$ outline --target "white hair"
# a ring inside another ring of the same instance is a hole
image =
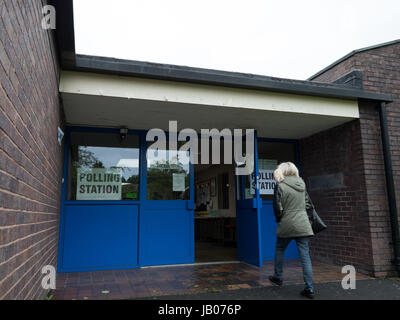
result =
[[[295,176],[299,177],[299,173],[297,167],[291,162],[284,162],[280,164],[279,164],[277,168],[274,172],[274,179],[278,182],[282,182],[286,176]]]

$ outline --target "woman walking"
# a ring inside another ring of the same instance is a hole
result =
[[[294,239],[297,245],[302,265],[305,288],[301,293],[302,295],[312,299],[314,298],[314,291],[312,270],[312,266],[309,251],[309,238],[314,235],[307,212],[308,209],[312,208],[312,203],[307,193],[303,179],[299,177],[298,170],[294,164],[290,162],[286,162],[280,164],[274,172],[274,177],[277,182],[274,193],[273,207],[276,220],[279,224],[277,231],[277,241],[276,243],[274,275],[269,277],[270,281],[278,285],[282,285],[284,254],[285,250],[290,242]]]

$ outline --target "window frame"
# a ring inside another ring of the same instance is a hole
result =
[[[88,133],[118,134],[120,133],[119,129],[109,128],[81,127],[69,126],[66,129],[64,147],[64,165],[63,172],[62,195],[62,202],[67,205],[103,204],[105,205],[128,204],[134,204],[136,205],[142,201],[143,193],[143,182],[144,178],[143,165],[143,149],[142,145],[143,135],[145,135],[145,131],[139,130],[128,130],[128,135],[137,135],[139,142],[139,155],[138,160],[139,166],[138,177],[139,175],[138,194],[138,199],[130,200],[69,200],[68,198],[70,193],[72,172],[71,138],[71,133],[79,132],[83,134]]]
[[[73,132],[80,132],[83,134],[90,132],[113,133],[119,133],[120,129],[113,128],[99,127],[71,126],[66,126],[63,144],[63,153],[62,186],[61,205],[106,205],[108,204],[135,205],[153,202],[182,202],[186,201],[188,209],[194,208],[194,165],[190,162],[189,171],[189,180],[190,184],[189,199],[185,200],[181,199],[175,200],[147,200],[147,161],[146,156],[148,144],[146,137],[148,130],[132,129],[128,129],[128,134],[137,134],[139,137],[140,144],[139,153],[139,199],[135,200],[67,200],[68,190],[68,181],[71,168],[69,160],[70,154],[70,134]],[[169,132],[165,131],[168,140]]]

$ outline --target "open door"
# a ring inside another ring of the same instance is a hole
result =
[[[262,266],[262,261],[260,219],[261,202],[258,188],[255,177],[255,172],[258,172],[257,135],[255,131],[254,140],[254,154],[246,154],[246,161],[253,161],[252,168],[246,175],[236,175],[236,193],[237,227],[237,244],[238,260],[246,262],[258,266]],[[244,164],[236,163],[237,168],[246,165]]]

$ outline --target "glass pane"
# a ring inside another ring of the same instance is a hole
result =
[[[68,200],[94,200],[98,201],[111,200],[139,200],[139,138],[135,135],[129,135],[122,142],[118,134],[88,133],[80,132],[75,132],[71,134],[71,147],[69,193]]]
[[[253,176],[254,178],[254,174],[252,173],[251,175],[245,176],[244,177],[244,181],[243,179],[245,189],[244,198],[245,199],[250,199],[255,197],[255,186]]]
[[[243,138],[242,147],[242,158],[239,162],[236,158],[235,163],[236,179],[238,188],[237,193],[238,200],[252,199],[256,196],[255,192],[254,175],[254,153],[246,153],[246,142]],[[241,174],[238,173],[240,168]]]
[[[242,168],[247,167],[248,169],[246,170],[249,174],[237,176],[239,183],[240,188],[243,192],[241,195],[241,200],[250,199],[254,198],[256,196],[255,192],[254,171],[254,153],[250,153],[246,154],[246,145],[245,140],[243,140],[242,149],[242,153],[245,160],[244,163],[236,163],[236,168]]]
[[[251,199],[255,197],[255,190],[253,180],[253,174],[251,175],[245,175],[247,176],[240,175],[236,175],[236,180],[237,192],[236,197],[237,195],[237,200],[240,200]]]
[[[155,150],[149,149],[147,155],[147,200],[190,200],[190,178],[189,151],[179,151],[169,150],[168,148]]]
[[[286,162],[290,161],[296,164],[296,160],[295,143],[290,143],[272,142],[258,141],[258,151],[259,157],[258,161],[259,171],[259,183],[260,197],[264,200],[273,200],[273,193],[276,182],[273,177],[273,172],[276,168],[279,163]]]

